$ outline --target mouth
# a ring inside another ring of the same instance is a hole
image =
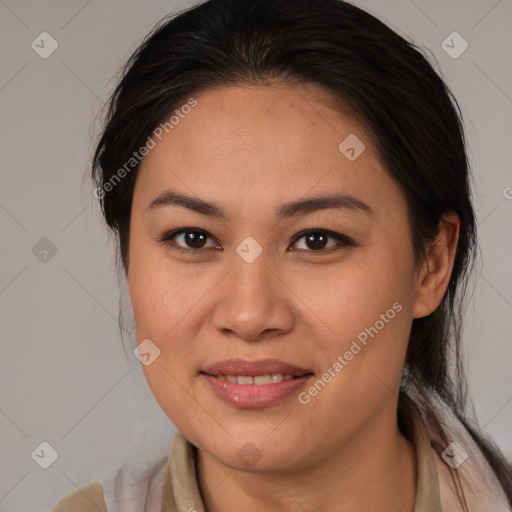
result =
[[[219,362],[204,369],[200,373],[209,384],[211,388],[217,396],[224,401],[239,408],[258,408],[271,406],[299,390],[315,374],[311,371],[276,359],[271,360],[247,361],[236,359],[232,359]]]
[[[258,377],[275,376],[276,379],[280,376],[288,378],[284,380],[296,377],[300,377],[309,373],[313,373],[312,371],[277,359],[263,359],[254,361],[250,361],[239,359],[227,359],[229,360],[220,361],[205,368],[202,373],[214,376],[239,377]],[[254,382],[242,382],[251,384]]]
[[[225,375],[221,374],[212,376],[222,380],[237,384],[248,385],[266,385],[271,384],[278,383],[284,380],[290,380],[298,378],[298,377],[288,374],[273,373],[273,374],[258,375],[254,376],[242,375]]]

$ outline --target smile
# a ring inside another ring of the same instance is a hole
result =
[[[286,374],[274,373],[275,374],[270,374],[254,376],[230,375],[216,375],[217,378],[221,380],[227,381],[231,383],[236,383],[246,385],[266,385],[280,382],[284,380],[289,380],[297,378],[290,374]]]

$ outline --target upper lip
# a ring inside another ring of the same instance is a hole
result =
[[[270,374],[289,374],[295,376],[300,376],[312,373],[311,371],[292,364],[281,361],[277,359],[265,359],[253,361],[248,361],[240,359],[228,359],[213,364],[203,369],[202,372],[211,375],[256,376]]]

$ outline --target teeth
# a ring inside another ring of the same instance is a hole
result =
[[[249,385],[247,384],[262,385],[266,385],[274,383],[278,383],[284,380],[290,380],[294,378],[293,375],[289,374],[284,375],[282,374],[275,373],[273,374],[260,375],[255,377],[249,376],[218,375],[216,376],[221,380],[227,380],[228,382]]]

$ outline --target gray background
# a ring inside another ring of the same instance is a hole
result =
[[[174,430],[152,397],[135,356],[125,359],[117,323],[120,290],[113,270],[114,252],[101,220],[90,182],[82,179],[92,151],[98,113],[115,84],[114,75],[155,21],[170,11],[192,5],[192,1],[79,0],[0,0],[2,64],[0,73],[1,147],[0,225],[1,231],[0,301],[1,315],[0,400],[0,511],[45,511],[66,493],[101,477],[131,458],[139,458],[141,465],[168,451]],[[511,0],[459,0],[455,1],[368,0],[356,2],[392,26],[400,34],[431,50],[447,83],[454,92],[463,111],[475,177],[475,197],[481,241],[481,256],[473,282],[474,296],[467,309],[465,334],[470,385],[480,423],[512,461],[512,347],[509,339],[512,326],[511,257],[512,200],[511,149],[512,75]],[[30,455],[45,440],[58,451],[58,459],[44,471]],[[470,44],[467,50],[454,60],[440,45],[455,30]],[[45,30],[59,43],[56,51],[44,60],[30,45]],[[53,255],[49,244],[48,238],[58,251]]]

